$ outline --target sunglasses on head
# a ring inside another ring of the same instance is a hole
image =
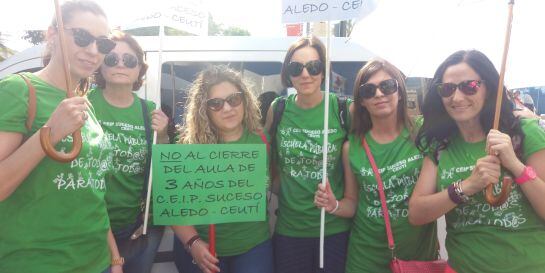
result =
[[[228,96],[224,99],[220,98],[216,98],[208,99],[206,102],[208,108],[213,111],[219,111],[223,109],[225,102],[227,102],[231,107],[235,107],[241,104],[243,99],[243,95],[241,92],[237,92]]]
[[[138,60],[136,56],[132,54],[127,53],[123,53],[121,57],[122,62],[124,66],[131,69],[136,67],[138,64]],[[109,52],[105,57],[104,60],[104,64],[109,67],[113,67],[117,65],[119,63],[120,57],[117,53],[113,52]]]
[[[390,79],[382,81],[377,85],[370,83],[361,84],[358,90],[360,98],[367,99],[373,98],[376,94],[377,87],[378,88],[380,88],[381,92],[385,95],[389,95],[394,93],[397,92],[398,88],[398,84],[396,80],[394,79]]]
[[[66,30],[71,31],[74,41],[74,43],[80,47],[87,47],[92,43],[96,41],[97,49],[101,54],[107,54],[116,46],[115,42],[110,39],[106,37],[96,37],[91,34],[86,30],[79,28],[67,28]]]
[[[323,68],[323,63],[319,60],[313,60],[315,61],[310,61],[304,64],[297,62],[293,61],[288,64],[287,69],[288,74],[293,77],[296,77],[301,75],[304,68],[306,68],[308,73],[313,76],[319,75],[322,72]]]
[[[476,94],[480,87],[483,81],[481,80],[468,80],[458,83],[460,84],[448,83],[443,83],[437,84],[435,88],[439,95],[444,98],[449,97],[453,95],[457,88],[466,95],[472,95]]]

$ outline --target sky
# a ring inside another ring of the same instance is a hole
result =
[[[254,36],[285,36],[284,24],[281,23],[281,0],[202,0],[215,21],[226,26],[237,26],[248,30]],[[19,51],[32,45],[20,38],[24,33],[24,29],[35,28],[46,28],[53,15],[53,0],[2,0],[0,7],[1,11],[0,22],[0,31],[2,35],[6,34],[8,39],[6,43],[9,47]],[[123,24],[124,20],[129,20],[143,10],[150,10],[143,3],[156,3],[163,0],[146,1],[132,0],[95,0],[106,12],[110,22],[113,26]],[[9,5],[9,9],[4,9],[5,5]]]

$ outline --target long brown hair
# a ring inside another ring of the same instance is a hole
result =
[[[366,63],[359,71],[356,77],[353,91],[354,103],[354,113],[352,121],[352,133],[363,137],[366,133],[370,131],[373,126],[370,114],[366,108],[361,105],[362,98],[359,94],[358,90],[361,85],[366,83],[371,77],[379,71],[384,71],[390,76],[398,82],[398,93],[399,99],[397,109],[397,118],[398,122],[403,122],[404,126],[411,132],[413,131],[413,124],[408,114],[407,105],[407,93],[405,83],[405,78],[401,72],[393,65],[383,59],[375,58]]]

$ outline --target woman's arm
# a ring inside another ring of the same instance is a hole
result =
[[[123,273],[123,261],[119,264],[113,264],[113,261],[118,261],[122,258],[117,247],[117,245],[111,229],[111,227],[108,231],[107,239],[111,255],[112,264],[111,267],[111,272],[114,273]]]
[[[170,142],[168,134],[168,130],[167,130],[169,119],[160,109],[156,109],[152,111],[152,115],[151,126],[153,130],[157,132],[157,143],[162,144],[169,144]]]
[[[437,176],[438,168],[430,158],[425,157],[419,178],[409,202],[409,222],[414,225],[422,225],[432,222],[458,205],[450,199],[447,188],[440,192],[437,192]],[[471,196],[480,191],[490,184],[499,183],[500,171],[499,159],[495,156],[485,156],[477,161],[471,175],[460,183],[464,195]]]
[[[529,157],[527,161],[527,165],[533,167],[537,175],[535,179],[530,180],[520,185],[522,190],[530,202],[535,211],[541,218],[545,220],[545,184],[543,178],[545,178],[545,150],[542,149],[536,152]],[[517,158],[512,146],[511,137],[508,135],[495,130],[491,130],[487,138],[487,148],[489,152],[498,154],[502,165],[516,177],[520,177],[523,173],[526,166]]]
[[[194,237],[199,235],[196,230],[193,226],[171,226],[175,234],[190,253],[196,265],[205,273],[209,273],[220,272],[219,268],[216,264],[220,261],[210,253],[208,249],[208,244],[199,238],[195,240]],[[191,239],[193,241],[190,246],[186,245]]]
[[[353,217],[355,213],[358,201],[358,188],[355,176],[351,168],[349,160],[349,143],[347,140],[343,145],[342,157],[344,172],[344,179],[345,186],[343,199],[339,200],[337,206],[337,200],[332,192],[328,181],[325,189],[320,182],[318,185],[318,189],[315,194],[315,205],[319,208],[324,207],[328,213],[334,212],[333,214],[340,217],[349,218]]]
[[[39,163],[44,158],[45,154],[41,148],[39,130],[21,145],[23,138],[22,134],[10,132],[0,132],[0,201],[7,199],[19,186],[29,174]],[[54,145],[67,135],[82,127],[84,125],[87,115],[82,112],[88,110],[87,101],[84,97],[73,97],[62,101],[46,123],[46,125],[51,128],[51,139]]]

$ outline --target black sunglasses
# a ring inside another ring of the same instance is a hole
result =
[[[227,102],[231,107],[235,107],[241,104],[243,99],[243,93],[239,92],[237,92],[228,96],[224,99],[220,98],[216,98],[208,99],[206,102],[208,108],[213,111],[219,111],[223,109],[225,102]]]
[[[315,61],[310,61],[304,64],[303,64],[299,62],[295,62],[293,61],[288,64],[287,69],[288,74],[293,77],[297,77],[301,75],[304,68],[306,68],[309,74],[313,76],[319,75],[323,70],[323,63],[319,60],[313,60]]]
[[[86,30],[79,28],[66,28],[66,30],[70,30],[74,39],[74,43],[80,47],[87,47],[92,43],[96,41],[98,51],[102,54],[107,54],[116,46],[115,42],[110,39],[106,37],[96,37],[91,34]]]
[[[389,79],[382,81],[377,85],[370,83],[361,84],[358,90],[359,96],[360,97],[364,99],[368,99],[373,98],[376,94],[377,87],[378,88],[380,88],[381,92],[385,95],[389,95],[394,93],[398,91],[398,84],[397,80],[393,79]]]
[[[126,67],[131,69],[136,67],[138,64],[138,60],[136,56],[132,54],[127,53],[123,53],[121,58],[124,65]],[[104,60],[104,64],[109,67],[113,67],[117,65],[119,62],[120,58],[118,54],[114,52],[110,52],[105,56]]]
[[[458,83],[460,84],[448,83],[441,83],[437,84],[435,88],[440,96],[445,98],[449,97],[453,95],[457,88],[466,95],[472,95],[476,94],[480,87],[483,81],[481,80],[468,80]]]

